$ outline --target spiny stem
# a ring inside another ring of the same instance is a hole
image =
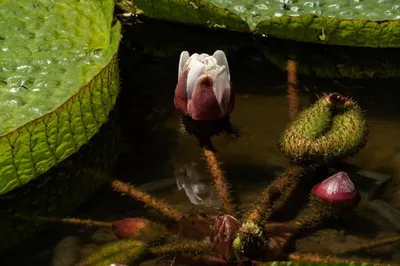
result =
[[[112,227],[112,223],[110,222],[96,221],[88,219],[70,218],[64,218],[50,217],[32,216],[28,217],[26,216],[16,215],[16,217],[36,222],[51,222],[66,223],[78,225],[82,225],[98,227]]]
[[[122,193],[130,196],[136,200],[143,202],[146,205],[156,210],[167,218],[173,220],[177,222],[180,221],[183,216],[181,212],[174,208],[168,205],[161,200],[157,199],[135,187],[132,185],[123,182],[119,180],[114,180],[111,184],[112,188]]]
[[[332,256],[321,256],[309,253],[310,254],[295,253],[293,253],[288,255],[289,260],[294,261],[299,261],[318,262],[349,262],[349,260],[347,259],[331,257]]]
[[[360,245],[350,248],[349,248],[338,253],[336,253],[340,255],[343,254],[357,252],[385,245],[388,245],[393,244],[397,242],[400,242],[400,235],[396,235],[398,236],[390,237],[389,237],[373,241],[368,242],[370,243]]]
[[[293,253],[287,255],[288,260],[293,261],[298,261],[317,262],[315,263],[322,262],[346,262],[344,263],[353,262],[359,262],[366,263],[365,259],[360,259],[350,258],[352,259],[339,258],[331,256],[322,256],[314,254],[306,253]],[[394,265],[391,263],[383,263],[380,261],[369,261],[367,262],[374,263],[379,263],[382,265]]]
[[[298,217],[293,221],[291,223],[295,225],[298,229],[298,231],[300,231],[318,226],[322,222],[327,219],[334,217],[337,213],[337,210],[333,209],[328,206],[324,206],[324,204],[312,199],[310,203],[310,208],[307,209],[300,213]]]
[[[287,70],[288,88],[289,108],[289,117],[293,120],[299,111],[299,105],[298,92],[296,87],[297,85],[297,66],[295,61],[289,60],[288,59],[287,66]]]
[[[275,201],[276,202],[281,197],[282,193],[289,190],[287,189],[292,187],[293,182],[297,182],[299,177],[304,170],[304,168],[297,166],[292,166],[287,168],[285,172],[271,183],[267,188],[262,191],[260,196],[256,202],[253,208],[247,215],[246,221],[251,222],[255,224],[262,224],[269,214],[269,210]],[[286,196],[289,197],[289,195]]]
[[[149,248],[149,252],[153,257],[168,256],[182,254],[188,254],[197,255],[201,253],[210,252],[211,248],[210,243],[204,241],[186,240],[179,240],[179,241],[166,244]]]
[[[266,211],[265,219],[263,220],[268,221],[273,214],[278,210],[282,208],[290,197],[297,187],[299,183],[300,179],[299,177],[291,179],[291,182],[283,193],[279,198],[273,205],[267,213]]]
[[[236,216],[236,212],[233,205],[229,190],[229,184],[225,177],[214,152],[208,148],[206,146],[203,150],[212,178],[213,182],[221,201],[222,205],[222,209],[224,213],[229,215]]]

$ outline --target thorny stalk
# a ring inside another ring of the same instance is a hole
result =
[[[363,259],[364,260],[353,258],[349,259],[330,256],[322,256],[317,254],[303,253],[292,253],[287,255],[287,260],[293,261],[312,262],[316,263],[323,262],[345,262],[343,263],[356,262],[365,263],[367,262]],[[387,263],[389,262],[375,261],[368,261],[371,263],[378,263],[382,265],[397,265],[399,264]]]
[[[224,213],[229,215],[236,216],[236,211],[235,211],[232,199],[230,195],[229,187],[229,183],[226,179],[214,152],[210,149],[204,146],[203,150],[212,178],[213,182],[221,201],[222,205],[222,209]]]
[[[370,249],[375,248],[380,246],[393,244],[399,242],[400,242],[400,235],[396,235],[398,236],[391,237],[387,237],[382,239],[371,241],[369,243],[363,244],[349,248],[346,249],[337,253],[337,254],[341,255],[342,254],[357,252],[367,250],[365,249]]]
[[[300,175],[304,169],[298,166],[291,166],[280,176],[273,181],[269,186],[262,191],[255,205],[251,211],[247,215],[246,221],[250,221],[256,224],[262,224],[268,219],[271,214],[270,210],[273,204],[281,200],[282,195],[286,195],[282,198],[282,202],[288,198],[289,198],[290,194],[294,189],[297,185],[298,180]],[[286,192],[288,194],[283,194]]]
[[[155,198],[149,194],[144,192],[137,188],[132,185],[126,183],[119,180],[115,180],[111,182],[111,187],[117,191],[122,192],[120,193],[126,194],[135,199],[156,210],[164,216],[169,219],[174,221],[179,222],[184,215],[178,210],[170,206],[166,203],[159,199]]]
[[[52,217],[32,216],[25,216],[17,215],[15,216],[22,219],[29,220],[35,222],[47,222],[51,223],[55,222],[62,223],[66,223],[78,225],[82,225],[98,227],[112,227],[112,222],[96,221],[88,219],[70,218],[60,218]]]

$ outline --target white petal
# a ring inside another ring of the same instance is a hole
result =
[[[209,55],[205,53],[201,53],[203,54],[200,54],[201,59],[207,59],[205,58],[209,57]]]
[[[189,71],[187,81],[187,87],[186,91],[187,93],[188,99],[191,99],[197,81],[205,72],[205,64],[198,60],[198,56],[192,55],[188,62],[190,62],[188,66],[190,70]]]
[[[184,70],[184,66],[188,60],[189,58],[189,52],[187,51],[183,51],[180,56],[178,72],[178,81],[181,75]]]
[[[218,50],[214,52],[213,56],[216,60],[218,64],[218,65],[226,67],[227,71],[228,80],[230,81],[230,72],[228,62],[225,54],[222,50]]]
[[[221,112],[223,116],[227,111],[230,98],[231,88],[228,74],[227,70],[225,66],[221,66],[215,73],[213,80],[214,81],[213,88],[215,95],[221,109]]]

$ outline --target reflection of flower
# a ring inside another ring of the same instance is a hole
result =
[[[174,101],[176,107],[181,113],[190,117],[194,120],[216,120],[222,117],[230,115],[234,108],[234,96],[231,92],[230,74],[227,60],[224,51],[218,50],[211,56],[204,54],[192,54],[189,58],[189,53],[186,51],[182,52],[180,57],[178,75],[178,83],[175,90]]]
[[[185,189],[184,190],[191,203],[197,205],[203,205],[209,207],[219,208],[220,204],[219,199],[216,194],[215,188],[212,186],[210,175],[201,175],[199,169],[199,164],[194,162],[190,163],[191,164],[186,164],[175,173],[176,178],[176,182],[179,190]]]

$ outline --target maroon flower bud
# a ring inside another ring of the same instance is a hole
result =
[[[227,259],[231,259],[234,255],[232,245],[237,233],[241,226],[241,223],[237,219],[230,215],[223,215],[219,216],[215,222],[210,238],[211,243],[212,243],[214,248],[218,253],[223,255]]]
[[[357,205],[360,199],[359,194],[350,178],[347,173],[343,172],[339,172],[326,179],[320,183],[314,186],[312,190],[312,195],[317,199],[322,201],[336,206],[347,205]]]
[[[138,236],[138,234],[142,232],[143,229],[147,226],[149,222],[145,219],[139,218],[128,218],[124,219],[113,222],[112,227],[115,235],[119,238],[124,239],[132,237]]]

